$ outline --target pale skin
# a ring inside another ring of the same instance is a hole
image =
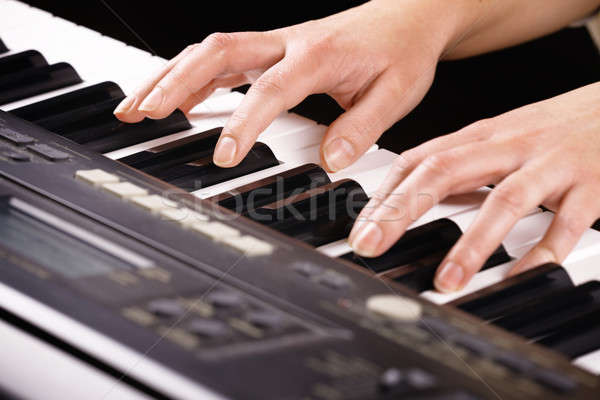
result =
[[[211,35],[201,43],[188,47],[121,103],[114,113],[122,122],[137,122],[145,118],[164,118],[177,108],[188,111],[218,88],[253,83],[244,100],[226,124],[214,153],[214,163],[225,168],[235,166],[243,159],[260,133],[280,114],[313,93],[329,93],[346,111],[327,130],[321,145],[322,165],[329,171],[339,171],[358,159],[390,126],[410,112],[421,101],[433,81],[436,65],[442,59],[462,58],[520,43],[552,32],[586,16],[600,6],[600,0],[374,0],[359,7],[322,19],[268,32],[247,32]],[[542,241],[520,260],[509,274],[515,274],[547,262],[562,262],[585,231],[600,215],[600,89],[598,83],[467,126],[459,131],[428,142],[400,155],[377,193],[360,215],[348,239],[355,252],[366,257],[379,256],[398,240],[412,222],[443,198],[490,184],[497,185],[485,201],[477,217],[437,270],[435,288],[446,293],[464,287],[498,246],[516,222],[541,203],[557,212]],[[434,201],[421,202],[423,194]]]

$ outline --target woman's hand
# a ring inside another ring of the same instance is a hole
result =
[[[456,133],[435,139],[405,153],[400,156],[377,194],[363,211],[350,236],[351,245],[357,253],[369,257],[381,255],[401,236],[414,219],[421,215],[435,203],[449,195],[469,191],[486,184],[498,184],[484,203],[476,219],[445,258],[437,272],[435,283],[438,290],[445,292],[461,289],[481,267],[517,221],[541,203],[556,211],[554,219],[542,240],[523,258],[517,263],[510,273],[515,274],[548,262],[560,263],[577,243],[580,237],[600,215],[600,82],[548,100],[521,108],[488,120],[483,120],[467,127]]]
[[[187,111],[210,95],[217,87],[235,87],[250,81],[254,82],[241,104],[224,128],[214,154],[214,162],[221,167],[233,167],[243,159],[261,132],[283,111],[293,107],[311,93],[328,93],[347,111],[330,126],[322,142],[321,153],[323,164],[330,171],[340,170],[359,158],[378,138],[384,131],[410,111],[423,97],[430,86],[438,60],[458,30],[461,1],[413,0],[378,0],[327,18],[269,32],[253,32],[211,35],[201,43],[189,47],[168,63],[164,69],[123,101],[115,111],[117,117],[124,122],[137,122],[145,117],[164,118],[177,108]]]

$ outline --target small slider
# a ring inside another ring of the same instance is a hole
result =
[[[102,185],[103,189],[107,191],[112,194],[124,199],[127,199],[138,196],[144,196],[148,194],[147,190],[133,184],[129,182],[120,182],[116,183],[108,183]]]
[[[177,223],[184,227],[189,227],[196,223],[205,222],[209,220],[208,216],[195,211],[188,208],[167,208],[160,210],[160,214],[163,219]]]
[[[228,226],[220,222],[211,222],[209,223],[203,222],[192,224],[191,229],[201,234],[209,237],[216,241],[222,242],[229,238],[235,237],[239,237],[240,233],[237,229]]]
[[[233,248],[242,252],[248,256],[252,257],[255,256],[262,256],[271,254],[273,251],[273,246],[269,243],[254,237],[250,236],[243,236],[241,237],[234,236],[230,237],[227,237],[222,241],[229,246]]]
[[[113,183],[118,183],[119,179],[116,175],[112,174],[100,169],[94,169],[90,170],[78,170],[75,174],[75,178],[82,181],[95,186],[100,186],[104,184]]]
[[[177,209],[177,203],[164,197],[157,195],[149,195],[147,196],[136,196],[131,198],[130,201],[134,204],[142,208],[152,212],[157,213],[162,210],[169,209]]]

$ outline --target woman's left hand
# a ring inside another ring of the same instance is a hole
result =
[[[395,243],[412,222],[435,204],[450,195],[470,191],[487,184],[497,185],[487,198],[475,220],[439,266],[435,280],[436,288],[443,292],[455,291],[465,286],[499,245],[517,221],[541,203],[557,212],[542,240],[514,266],[510,274],[515,274],[548,262],[561,263],[584,233],[600,215],[600,83],[595,83],[551,99],[520,108],[494,118],[479,121],[455,133],[432,140],[404,153],[399,157],[377,193],[363,211],[352,231],[349,240],[356,253],[368,257],[381,255]]]

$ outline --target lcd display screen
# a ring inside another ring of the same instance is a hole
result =
[[[124,269],[131,270],[135,267],[121,259],[41,221],[38,219],[11,206],[8,201],[0,201],[0,244],[4,249],[15,253],[44,267],[48,270],[68,278],[77,278],[105,274],[115,269]]]

